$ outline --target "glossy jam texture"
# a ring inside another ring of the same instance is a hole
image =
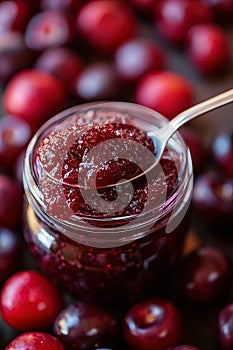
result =
[[[177,165],[179,161],[178,156],[174,151],[167,149],[161,161],[161,173],[157,174],[156,181],[149,182],[144,176],[133,182],[133,196],[128,200],[127,186],[124,188],[125,202],[119,211],[104,211],[102,207],[94,208],[87,204],[80,191],[79,182],[80,172],[87,169],[88,190],[91,194],[96,187],[100,192],[102,200],[108,204],[114,203],[115,186],[107,187],[105,186],[136,175],[143,170],[137,164],[151,162],[151,157],[142,159],[131,149],[133,141],[142,146],[154,157],[156,150],[151,138],[140,128],[134,124],[130,116],[114,112],[105,113],[89,111],[83,114],[74,115],[56,126],[51,132],[47,133],[38,146],[34,159],[34,168],[40,188],[44,195],[47,213],[61,220],[69,220],[72,215],[102,219],[115,217],[114,224],[121,226],[124,217],[141,213],[150,193],[150,205],[146,208],[150,210],[157,205],[163,190],[165,199],[169,199],[176,191],[179,184]],[[172,212],[169,212],[151,226],[145,233],[144,237],[116,247],[98,248],[82,244],[69,239],[53,227],[39,219],[29,206],[26,210],[26,236],[33,252],[43,270],[62,286],[80,299],[100,303],[113,302],[120,299],[130,303],[144,295],[149,295],[154,289],[158,293],[181,250],[186,227],[187,220],[183,219],[182,223],[168,234],[165,228]],[[110,142],[107,148],[111,150],[112,157],[96,170],[96,183],[92,178],[92,166],[94,161],[98,163],[100,152],[95,153],[88,164],[85,158],[89,152],[106,141]],[[138,161],[117,156],[122,149],[136,157]],[[104,228],[105,222],[100,220],[97,229]]]

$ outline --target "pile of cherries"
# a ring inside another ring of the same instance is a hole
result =
[[[165,295],[145,300],[118,310],[118,306],[108,308],[73,299],[69,296],[60,294],[47,278],[40,273],[27,255],[22,233],[21,215],[23,198],[22,169],[25,149],[34,132],[53,115],[67,107],[87,101],[102,100],[122,100],[134,102],[150,107],[170,118],[195,103],[195,89],[187,77],[169,69],[167,53],[154,38],[158,37],[171,49],[180,50],[202,79],[228,73],[232,67],[226,25],[232,24],[233,14],[233,0],[90,0],[27,0],[0,0],[0,82],[3,88],[2,100],[4,113],[0,120],[0,294],[0,344],[7,350],[45,349],[54,350],[72,349],[89,350],[97,349],[101,350],[198,350],[201,343],[197,337],[186,334],[192,332],[186,322],[192,325],[192,311],[215,308],[212,333],[212,344],[216,341],[221,349],[233,350],[232,259],[232,239],[226,249],[202,243],[202,238],[193,233],[188,235],[181,258],[171,279],[169,292]],[[225,233],[224,239],[228,240],[233,228],[233,129],[216,136],[210,151],[205,149],[195,129],[186,126],[181,132],[192,154],[195,176],[192,207],[194,214],[209,232]],[[191,306],[190,318],[185,322],[185,309]],[[206,165],[208,156],[208,170]]]

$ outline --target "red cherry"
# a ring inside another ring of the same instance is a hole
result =
[[[233,346],[233,304],[229,304],[224,307],[221,311],[218,316],[218,328],[219,338],[221,345],[224,350],[232,350]]]
[[[186,78],[179,74],[174,72],[169,71],[155,72],[154,71],[148,73],[141,78],[138,83],[136,87],[135,96],[135,102],[144,105],[153,109],[162,114],[166,117],[170,119],[178,114],[192,105],[194,99],[194,95],[193,88],[190,83]]]
[[[40,6],[43,10],[48,9],[52,9],[65,10],[70,12],[71,13],[72,11],[76,11],[80,5],[82,1],[83,0],[41,0],[40,2]]]
[[[60,341],[53,336],[49,334],[40,332],[29,332],[21,334],[17,337],[12,341],[11,341],[5,349],[6,350],[59,350],[65,350],[64,346],[60,343]]]
[[[77,29],[88,43],[100,53],[112,53],[126,40],[135,35],[136,31],[137,23],[135,18],[129,7],[123,1],[114,1],[102,0],[96,1],[92,0],[85,4],[83,6],[77,13],[76,23]]]
[[[33,17],[31,19],[26,29],[25,38],[25,42],[28,47],[35,50],[43,50],[47,48],[69,44],[72,42],[73,36],[73,23],[70,16],[62,11],[56,10],[48,10],[38,13]]]
[[[0,204],[1,202],[0,209],[0,226],[3,227],[13,228],[11,229],[17,228],[21,221],[22,201],[22,195],[20,190],[16,184],[12,179],[7,176],[0,174]]]
[[[175,306],[166,300],[156,299],[147,300],[135,305],[129,310],[124,319],[123,328],[123,334],[128,345],[134,350],[160,350],[173,345],[177,344],[180,340],[182,332],[182,322],[178,311]]]
[[[224,72],[229,68],[231,60],[230,57],[230,51],[225,32],[221,28],[216,25],[210,24],[200,24],[192,27],[189,31],[187,37],[187,51],[190,59],[198,70],[203,74],[208,75],[215,75]]]
[[[117,72],[120,78],[128,82],[136,82],[141,76],[149,71],[162,69],[164,65],[165,60],[163,51],[160,47],[156,45],[154,41],[148,39],[136,38],[137,39],[132,39],[122,44],[117,50],[115,54],[115,64]]]
[[[16,159],[20,153],[26,146],[31,137],[31,130],[28,124],[24,121],[16,117],[9,115],[1,117],[0,122],[0,165],[9,170],[13,170],[14,163]]]
[[[36,70],[23,70],[14,76],[7,85],[3,95],[3,104],[6,112],[10,114],[16,115],[20,118],[24,119],[30,125],[33,130],[36,130],[40,125],[54,114],[63,108],[65,104],[66,95],[63,83],[60,80],[48,73]]]
[[[27,67],[31,65],[34,59],[34,55],[30,49],[25,46],[23,34],[19,32],[13,31],[9,31],[1,33],[0,48],[0,83],[5,83],[10,78],[18,71]]]
[[[216,20],[217,20],[224,24],[228,21],[230,25],[232,23],[233,13],[233,1],[231,0],[202,0],[203,2],[213,10]]]
[[[231,280],[231,267],[229,261],[221,251],[213,247],[203,246],[194,251],[183,259],[176,271],[174,282],[180,296],[192,302],[203,304],[211,303],[212,302],[221,296],[228,286]]]
[[[4,321],[10,326],[15,329],[23,331],[26,330],[35,330],[47,328],[51,326],[62,307],[62,300],[58,292],[48,279],[39,273],[34,271],[24,270],[12,275],[5,283],[1,291],[0,304],[1,315]]]
[[[35,68],[43,70],[47,72],[56,76],[65,83],[67,88],[71,91],[71,87],[74,81],[78,76],[82,69],[83,65],[81,59],[78,54],[67,48],[57,47],[59,48],[51,48],[46,50],[40,55],[38,59],[35,63]]]
[[[2,1],[0,4],[0,32],[9,31],[7,30],[19,31],[23,31],[25,28],[29,20],[32,13],[29,3],[29,2],[18,0],[13,0],[9,1]]]
[[[156,8],[155,17],[155,24],[161,35],[174,44],[183,44],[186,36],[187,31],[194,25],[199,23],[208,22],[212,20],[213,14],[210,8],[199,0],[164,0],[159,2]]]
[[[154,11],[154,9],[157,4],[159,0],[130,0],[130,2],[134,8],[138,11],[139,14],[143,14],[151,16]]]

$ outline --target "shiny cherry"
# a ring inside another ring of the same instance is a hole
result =
[[[41,0],[40,2],[40,6],[42,10],[49,9],[55,9],[69,11],[70,13],[77,10],[81,4],[82,2],[82,0]]]
[[[15,181],[6,175],[0,174],[0,204],[1,202],[0,209],[0,227],[5,227],[14,229],[18,228],[21,222],[22,206],[22,194],[20,190]]]
[[[37,332],[29,332],[21,334],[11,341],[5,349],[6,350],[59,350],[65,350],[65,349],[61,342],[53,336],[47,333]]]
[[[153,71],[146,74],[140,79],[137,85],[134,98],[135,102],[144,105],[153,109],[162,114],[166,117],[170,119],[191,106],[193,102],[194,97],[194,93],[193,88],[190,82],[183,76],[175,72],[169,71],[164,70],[159,72]]]
[[[7,0],[9,1],[4,1],[0,2],[0,32],[9,31],[7,30],[20,31],[24,31],[25,28],[29,20],[32,13],[32,9],[30,7],[30,2],[21,0]]]
[[[180,296],[192,302],[204,304],[210,303],[217,299],[224,293],[230,282],[232,269],[230,263],[221,250],[210,246],[202,246],[185,257],[181,262],[178,268],[177,268],[174,280],[175,286]]]
[[[25,38],[25,42],[28,47],[34,50],[43,50],[47,48],[64,45],[71,44],[73,37],[73,23],[71,17],[66,13],[62,11],[58,10],[48,10],[38,13],[33,17],[32,17],[26,29]]]
[[[81,100],[86,101],[110,99],[114,99],[118,96],[119,90],[119,81],[113,65],[107,62],[95,62],[87,65],[77,77],[74,81],[73,88],[73,94]]]
[[[30,128],[28,124],[23,120],[16,117],[9,115],[1,117],[0,122],[0,165],[9,170],[13,170],[14,163],[16,159],[20,153],[26,146],[31,137],[32,133]]]
[[[216,171],[211,171],[199,175],[196,179],[194,186],[193,195],[192,199],[193,205],[205,222],[210,224],[214,227],[221,227],[221,229],[228,226],[232,227],[233,223],[233,202],[232,198],[233,188],[233,181],[232,177]]]
[[[191,61],[195,66],[198,71],[202,74],[207,75],[215,75],[223,73],[229,69],[231,60],[230,56],[230,47],[228,43],[226,35],[223,29],[216,25],[212,24],[200,24],[192,27],[189,31],[187,37],[187,51]]]
[[[11,230],[4,228],[0,228],[0,283],[13,273],[18,268],[21,258],[22,246],[21,242],[17,233]]]
[[[77,78],[82,69],[83,64],[81,59],[79,55],[73,51],[67,48],[58,47],[56,48],[51,48],[44,51],[39,57],[35,63],[35,68],[43,70],[49,73],[54,75],[64,82],[67,88],[71,91],[71,86],[73,85],[73,81]]]
[[[116,1],[100,0],[98,1],[92,0],[84,4],[78,12],[76,19],[76,26],[78,31],[83,37],[86,42],[88,42],[91,47],[96,49],[99,53],[112,53],[126,40],[134,36],[136,32],[137,22],[132,11],[127,5],[127,3],[118,0]]]
[[[71,304],[60,312],[54,323],[54,333],[58,339],[60,339],[69,349],[92,350],[97,345],[102,347],[111,345],[116,341],[117,331],[117,325],[116,321],[110,313],[93,304],[82,302],[76,302],[75,304]]]
[[[12,114],[26,121],[34,131],[46,120],[64,107],[66,100],[66,93],[64,83],[54,76],[48,73],[34,69],[26,69],[28,70],[23,70],[18,73],[10,80],[5,89],[3,95],[3,105],[5,110],[8,114]]]
[[[60,311],[63,305],[61,297],[58,293],[57,289],[44,276],[37,272],[29,270],[24,270],[14,274],[7,280],[2,288],[0,300],[0,305],[1,315],[4,321],[10,326],[15,329],[23,331],[44,329],[52,326],[53,322]]]
[[[168,301],[159,299],[151,299],[138,303],[131,307],[124,318],[123,327],[123,333],[126,341],[132,350],[160,350],[176,344],[180,341],[182,333],[182,323],[180,315],[175,306]]]
[[[149,71],[163,69],[164,65],[165,58],[162,49],[153,41],[148,39],[140,38],[135,38],[137,39],[132,39],[122,44],[117,50],[115,54],[115,64],[117,72],[122,80],[129,82],[136,82],[141,76]]]
[[[223,349],[226,350],[232,350],[233,346],[233,304],[229,304],[224,307],[220,312],[218,316],[218,328],[219,340]]]
[[[208,22],[212,20],[213,14],[211,10],[207,5],[202,2],[198,0],[164,0],[160,1],[156,7],[155,16],[155,25],[158,30],[161,34],[164,37],[172,43],[177,45],[184,44],[187,32],[192,26],[199,23]]]
[[[233,177],[233,129],[231,132],[227,132],[218,134],[214,140],[212,147],[213,152],[214,160],[219,167],[227,174],[232,177]]]

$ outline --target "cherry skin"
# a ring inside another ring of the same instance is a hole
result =
[[[2,1],[0,4],[0,32],[9,31],[7,30],[20,31],[24,31],[25,28],[29,20],[32,13],[32,9],[30,7],[29,2],[24,1],[20,0],[13,0],[9,1]]]
[[[20,240],[16,232],[13,231],[5,228],[1,228],[0,231],[0,283],[1,283],[16,270],[19,265],[21,257],[22,247]]]
[[[141,76],[149,71],[163,69],[164,65],[165,58],[162,49],[158,46],[152,41],[148,39],[136,38],[137,39],[132,39],[122,44],[117,50],[115,54],[115,64],[117,72],[122,80],[128,82],[136,82]]]
[[[74,81],[72,90],[74,95],[82,101],[104,100],[115,99],[117,98],[119,91],[118,92],[119,82],[114,67],[111,63],[103,62],[95,62],[87,65],[77,77]]]
[[[222,133],[217,135],[213,143],[212,149],[213,151],[213,155],[215,163],[219,166],[220,169],[230,176],[233,177],[233,132],[225,132],[227,133]]]
[[[9,170],[13,170],[14,161],[23,149],[25,148],[31,137],[31,130],[28,124],[24,121],[16,117],[9,115],[5,115],[0,120],[0,162],[1,166]]]
[[[11,276],[5,283],[1,291],[0,304],[1,315],[4,321],[11,327],[18,330],[24,331],[45,329],[51,326],[63,305],[62,299],[57,290],[44,276],[37,272],[28,270],[23,270]]]
[[[99,52],[111,54],[126,40],[132,37],[136,34],[137,22],[130,8],[123,1],[114,1],[100,0],[98,1],[92,0],[82,6],[80,10],[78,11],[76,19],[76,26],[78,31],[89,44],[93,48]]]
[[[151,17],[153,12],[154,12],[155,7],[157,4],[159,0],[130,0],[131,5],[132,3],[133,8],[138,11],[139,15],[142,14]]]
[[[203,246],[194,251],[183,259],[176,271],[174,282],[180,296],[192,302],[203,304],[211,303],[220,297],[229,285],[232,270],[229,261],[221,251],[213,247],[207,246]]]
[[[42,10],[51,9],[56,9],[65,11],[69,11],[71,13],[77,10],[81,4],[82,0],[41,0],[40,2],[40,6]]]
[[[1,34],[0,49],[0,83],[5,83],[17,72],[22,69],[29,67],[32,63],[34,59],[34,55],[30,49],[25,46],[23,34],[19,32],[15,31],[8,31]]]
[[[221,345],[224,350],[232,350],[233,344],[233,304],[229,304],[224,307],[221,311],[218,316],[218,328],[219,338]]]
[[[190,150],[194,172],[196,174],[200,173],[203,168],[205,160],[206,153],[201,138],[198,133],[195,129],[189,126],[186,126],[182,128],[181,127],[180,132],[185,142],[189,148]]]
[[[56,76],[65,83],[67,89],[71,90],[71,86],[73,85],[73,81],[77,78],[80,73],[82,69],[83,64],[81,59],[78,54],[67,48],[57,47],[59,48],[51,48],[44,51],[39,57],[35,63],[35,68],[40,69]]]
[[[192,27],[189,31],[187,37],[187,51],[191,61],[200,73],[204,75],[216,75],[227,71],[230,66],[231,59],[230,58],[230,50],[226,35],[224,31],[219,26],[212,24],[200,24]]]
[[[110,313],[93,304],[82,302],[77,302],[63,309],[57,317],[54,323],[54,333],[56,337],[62,341],[62,343],[70,349],[92,350],[97,344],[102,347],[111,345],[116,341],[117,331],[117,325],[116,321]]]
[[[33,17],[32,17],[26,29],[25,36],[25,42],[28,47],[34,50],[43,50],[47,48],[64,45],[67,45],[71,43],[73,39],[73,23],[70,16],[62,11],[58,10],[48,10],[38,13]]]
[[[3,103],[5,111],[9,114],[16,115],[26,121],[34,131],[44,122],[53,115],[64,107],[66,100],[66,94],[64,84],[59,79],[48,73],[33,69],[23,70],[18,73],[10,80],[5,89],[3,95]]]
[[[223,227],[227,228],[228,224],[231,227],[233,223],[232,221],[233,209],[232,193],[233,189],[233,180],[231,176],[227,176],[222,173],[215,171],[207,172],[202,174],[197,177],[194,186],[192,201],[194,207],[206,223],[210,224],[213,227],[221,227],[221,231]]]
[[[28,332],[20,335],[11,341],[5,349],[6,350],[39,350],[37,349],[44,350],[65,350],[64,346],[60,343],[60,341],[53,336],[49,334],[40,332]]]
[[[194,99],[194,95],[193,88],[190,83],[186,78],[179,74],[171,71],[164,71],[158,72],[154,71],[146,74],[140,79],[137,85],[134,98],[135,102],[144,105],[153,109],[170,119],[178,114],[192,105]]]
[[[156,8],[155,15],[155,25],[160,33],[164,37],[172,43],[176,45],[184,44],[186,36],[187,31],[194,25],[199,23],[208,22],[212,20],[213,14],[210,8],[199,0],[164,0],[159,2]]]
[[[182,332],[182,322],[178,311],[175,306],[166,300],[156,299],[150,299],[136,304],[129,310],[124,319],[123,326],[123,334],[128,345],[134,350],[160,350],[176,344],[180,341]]]
[[[17,229],[21,221],[22,203],[22,194],[19,188],[15,182],[9,177],[0,173],[0,201],[1,205],[0,206],[0,227],[5,227],[13,229]]]

